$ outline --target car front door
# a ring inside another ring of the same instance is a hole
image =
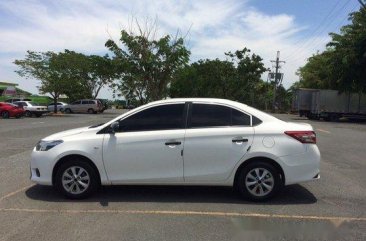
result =
[[[119,121],[119,131],[113,134],[105,134],[103,146],[103,158],[106,170],[109,178],[114,184],[123,183],[148,183],[183,182],[183,164],[182,151],[184,143],[185,125],[185,103],[166,104],[157,106],[149,107],[136,113],[133,113]]]
[[[229,177],[235,166],[244,155],[248,151],[253,140],[254,130],[251,124],[251,116],[241,111],[231,107],[216,104],[200,103],[192,103],[189,108],[189,116],[188,125],[186,131],[184,147],[184,176],[185,182],[190,183],[220,182],[225,180]]]

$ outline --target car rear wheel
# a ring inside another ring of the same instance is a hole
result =
[[[88,108],[88,113],[91,114],[95,114],[96,113],[91,107],[89,110]]]
[[[239,175],[237,187],[242,195],[243,196],[250,199],[254,201],[264,201],[269,199],[275,195],[282,187],[282,181],[280,175],[274,166],[266,162],[253,162],[242,169]]]
[[[66,110],[65,108],[65,113],[69,113],[68,114],[72,112],[71,109],[67,108]]]
[[[32,115],[32,113],[31,112],[27,110],[25,113],[26,118],[27,117],[31,117]]]
[[[2,117],[2,118],[6,119],[10,117],[10,115],[8,111],[3,111],[1,115]]]
[[[56,189],[66,197],[72,199],[80,199],[85,198],[89,196],[96,191],[99,184],[98,177],[94,168],[87,163],[83,161],[73,160],[75,161],[69,161],[61,165],[57,171],[55,179],[55,185]]]

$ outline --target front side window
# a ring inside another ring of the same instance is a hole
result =
[[[168,105],[165,105],[148,108],[122,120],[119,123],[119,128],[120,132],[145,131],[164,130],[175,129],[179,129],[184,128],[184,108],[185,104],[172,104]]]
[[[191,114],[190,127],[194,128],[209,127],[232,126],[250,126],[250,116],[242,112],[232,108],[225,106],[209,104],[193,104]]]
[[[76,101],[72,103],[72,105],[76,105],[81,104],[81,101]]]

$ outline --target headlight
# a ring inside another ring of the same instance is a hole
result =
[[[64,142],[62,140],[46,141],[41,141],[43,140],[39,141],[36,147],[36,150],[39,151],[47,151],[52,148]]]

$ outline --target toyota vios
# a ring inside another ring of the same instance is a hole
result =
[[[310,124],[285,122],[249,106],[237,102],[220,99],[205,99],[173,99],[153,102],[125,113],[107,123],[103,124],[60,132],[42,139],[33,150],[31,161],[31,180],[43,185],[52,185],[68,198],[83,198],[93,193],[101,185],[204,185],[233,186],[245,197],[258,201],[265,200],[273,196],[285,185],[318,179],[319,173],[320,154],[316,144],[316,136]]]

